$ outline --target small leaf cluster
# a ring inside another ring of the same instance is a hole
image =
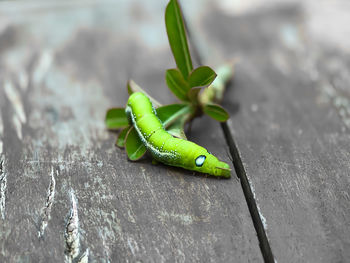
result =
[[[216,120],[222,122],[227,120],[229,116],[225,109],[211,101],[203,101],[199,95],[203,87],[207,87],[214,81],[217,76],[214,70],[207,66],[201,66],[195,69],[193,69],[192,59],[190,54],[181,10],[177,0],[170,0],[165,13],[165,18],[166,28],[170,46],[177,66],[177,68],[167,70],[165,76],[166,82],[168,87],[176,97],[185,103],[188,102],[192,104],[196,109],[196,114],[200,116],[203,112]]]
[[[157,115],[166,130],[175,137],[186,139],[184,128],[185,124],[194,118],[202,115],[203,113],[218,121],[223,122],[227,120],[229,116],[225,109],[215,103],[220,101],[224,83],[230,74],[217,75],[214,70],[207,66],[203,66],[193,69],[192,61],[188,45],[182,13],[179,4],[177,0],[170,0],[166,8],[165,17],[166,28],[170,46],[177,66],[176,68],[166,70],[165,79],[168,87],[172,92],[181,102],[176,104],[162,105],[147,93],[131,79],[128,83],[127,88],[129,95],[135,92],[142,92],[148,96],[156,109]],[[146,148],[140,139],[135,129],[128,121],[124,108],[112,108],[107,111],[105,121],[107,128],[111,130],[121,130],[117,138],[116,145],[120,147],[125,147],[129,159],[134,161],[140,159],[146,152]],[[229,67],[229,72],[232,72],[232,67]]]

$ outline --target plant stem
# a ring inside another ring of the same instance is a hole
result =
[[[200,104],[204,105],[210,103],[219,103],[221,102],[223,98],[224,92],[227,86],[227,84],[232,78],[234,74],[234,61],[230,61],[225,64],[222,65],[216,69],[217,76],[216,78],[210,86],[204,89],[199,98]]]

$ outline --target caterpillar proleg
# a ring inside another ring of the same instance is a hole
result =
[[[230,167],[227,163],[219,161],[215,156],[210,153],[204,148],[192,142],[174,137],[165,130],[162,123],[158,118],[152,104],[147,96],[140,92],[135,92],[129,97],[125,111],[130,123],[133,125],[143,143],[153,156],[153,158],[167,165],[175,166],[216,176],[229,178],[231,175],[231,171]]]

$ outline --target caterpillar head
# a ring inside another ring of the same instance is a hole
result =
[[[230,167],[227,163],[220,161],[213,155],[209,153],[205,153],[207,154],[202,154],[196,157],[194,161],[195,169],[196,170],[200,172],[210,174],[216,176],[228,178],[232,177],[231,176],[231,171]]]

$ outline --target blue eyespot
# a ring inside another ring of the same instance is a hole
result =
[[[201,155],[199,156],[195,159],[195,163],[197,167],[201,167],[203,165],[206,158],[206,157],[205,155]]]

